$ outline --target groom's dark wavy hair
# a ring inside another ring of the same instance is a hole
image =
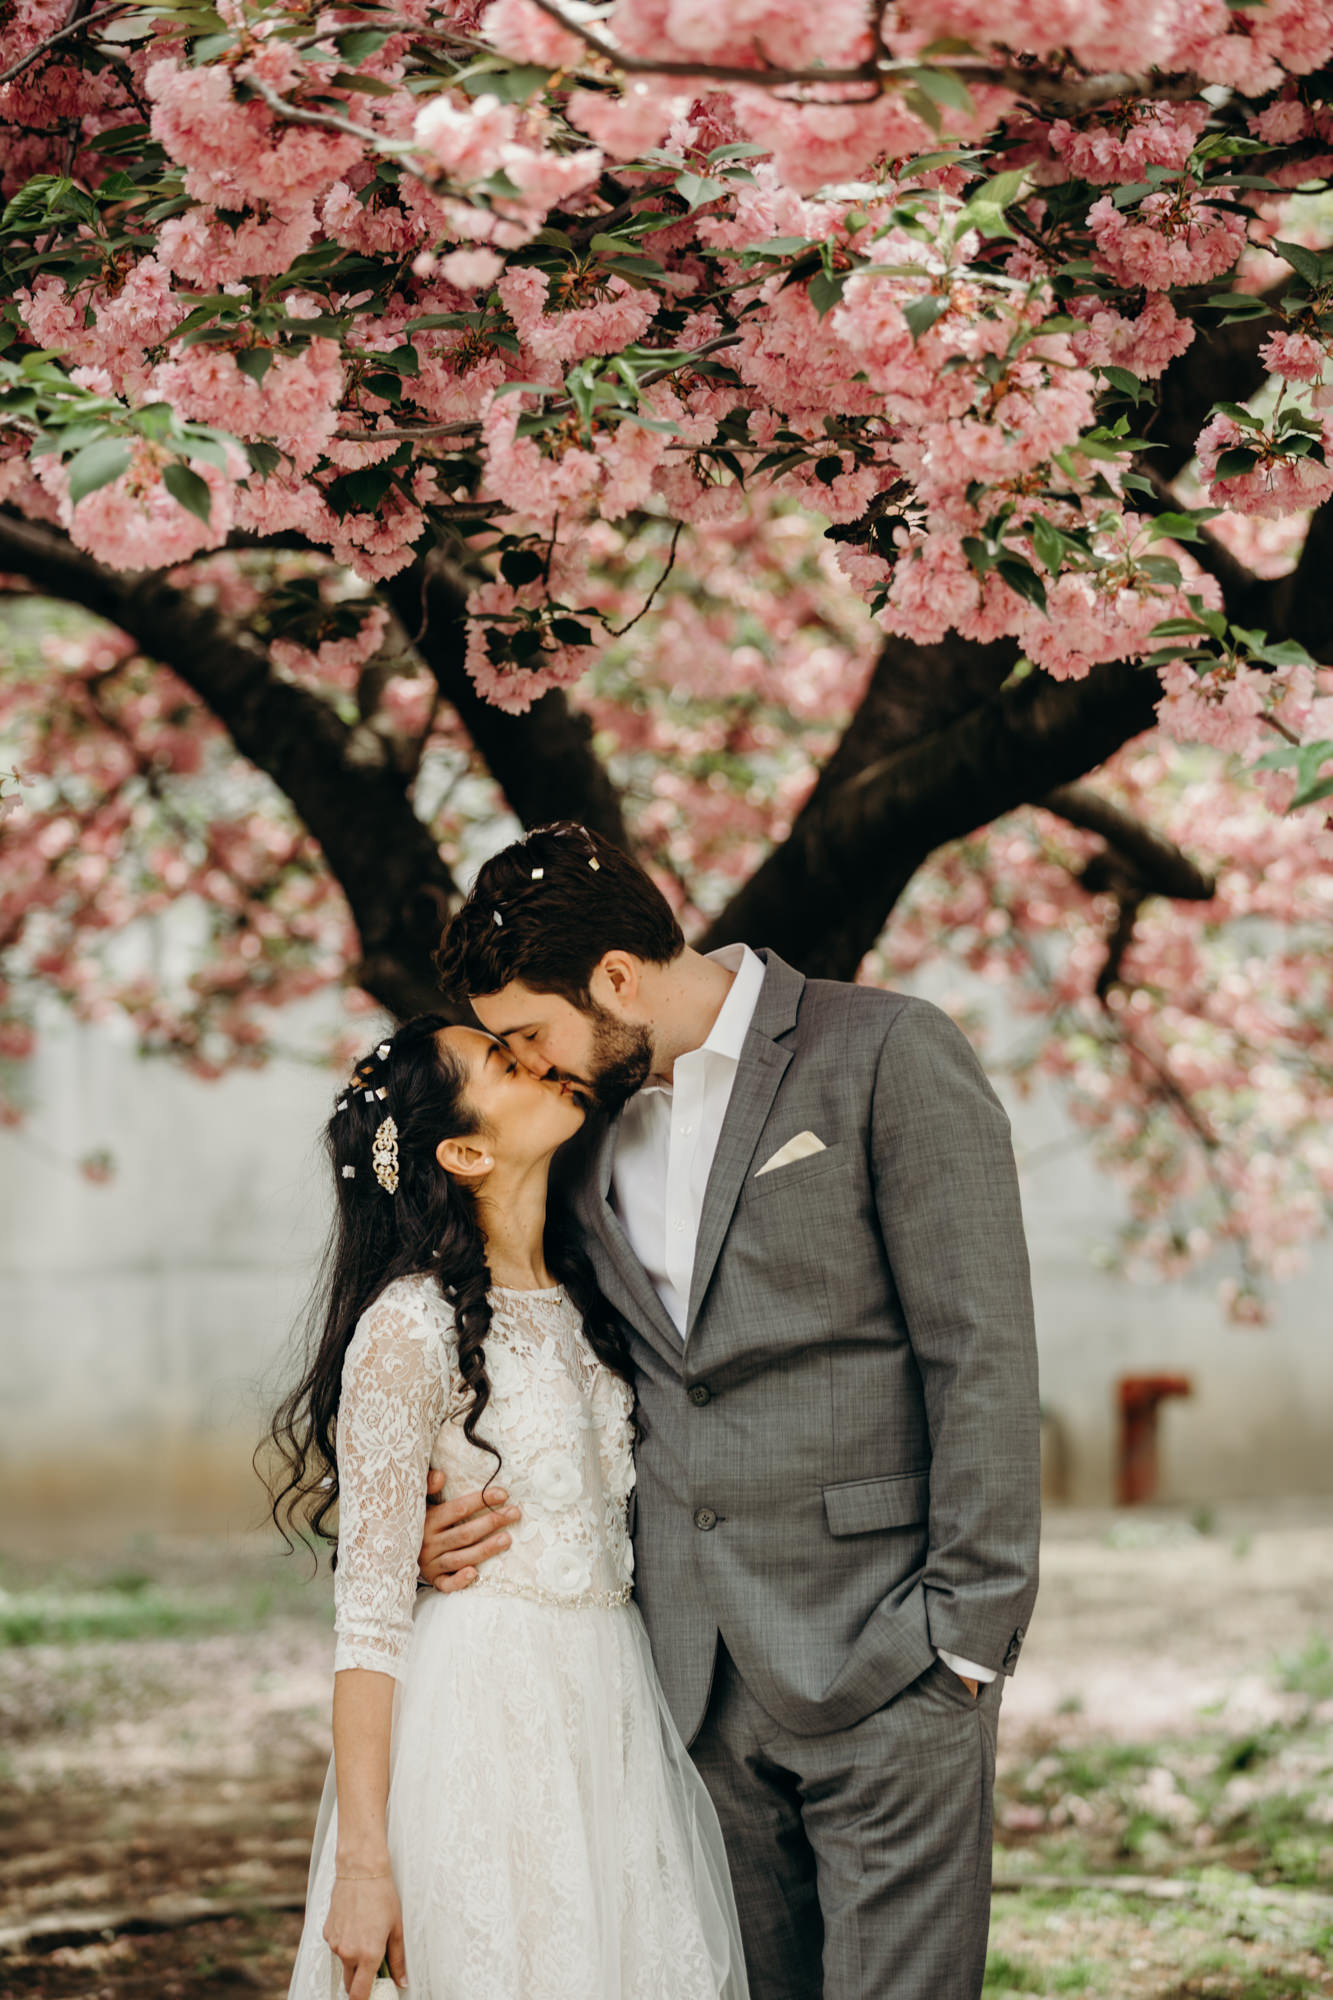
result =
[[[684,936],[666,900],[643,869],[621,849],[579,824],[563,821],[534,831],[484,863],[467,898],[446,929],[435,960],[445,994],[456,1002],[497,991],[516,979],[537,993],[556,993],[584,1012],[591,1010],[590,982],[593,970],[607,950],[623,950],[649,963],[668,963],[684,949]]]

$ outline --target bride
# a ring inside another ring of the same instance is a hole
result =
[[[273,1435],[286,1463],[273,1509],[319,1530],[338,1507],[333,1758],[316,1831],[305,1920],[289,2000],[366,2000],[382,1963],[415,2000],[746,2000],[735,1908],[716,1815],[665,1708],[635,1604],[626,1513],[633,1483],[634,1401],[621,1334],[576,1243],[547,1219],[550,1157],[583,1123],[583,1107],[565,1086],[532,1077],[492,1037],[429,1014],[407,1023],[360,1064],[327,1127],[339,1211],[325,1266],[321,1335],[307,1374],[278,1414]],[[445,1496],[521,1504],[521,1525],[465,1591],[416,1594],[428,1470],[443,1472]]]

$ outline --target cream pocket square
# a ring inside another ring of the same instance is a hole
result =
[[[772,1171],[826,1150],[824,1143],[812,1131],[806,1130],[796,1135],[775,1152],[753,1177],[757,1178]]]

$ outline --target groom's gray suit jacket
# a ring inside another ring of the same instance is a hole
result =
[[[802,1735],[844,1728],[885,1703],[930,1665],[936,1647],[1011,1673],[1035,1596],[1040,1498],[1037,1375],[1027,1258],[1007,1119],[965,1038],[940,1010],[916,998],[803,977],[769,951],[765,981],[742,1055],[706,1192],[683,1343],[609,1202],[615,1128],[605,1130],[572,1194],[603,1291],[629,1323],[645,1432],[637,1452],[636,1587],[668,1701],[688,1742],[706,1710],[719,1632],[750,1691],[777,1720]],[[755,1178],[781,1145],[809,1130],[825,1149]]]

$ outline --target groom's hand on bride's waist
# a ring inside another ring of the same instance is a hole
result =
[[[510,1545],[509,1529],[520,1519],[520,1509],[509,1505],[506,1490],[493,1486],[445,1500],[439,1497],[444,1484],[444,1473],[432,1470],[427,1481],[427,1516],[419,1558],[421,1580],[444,1593],[464,1588],[476,1580],[480,1565]]]

